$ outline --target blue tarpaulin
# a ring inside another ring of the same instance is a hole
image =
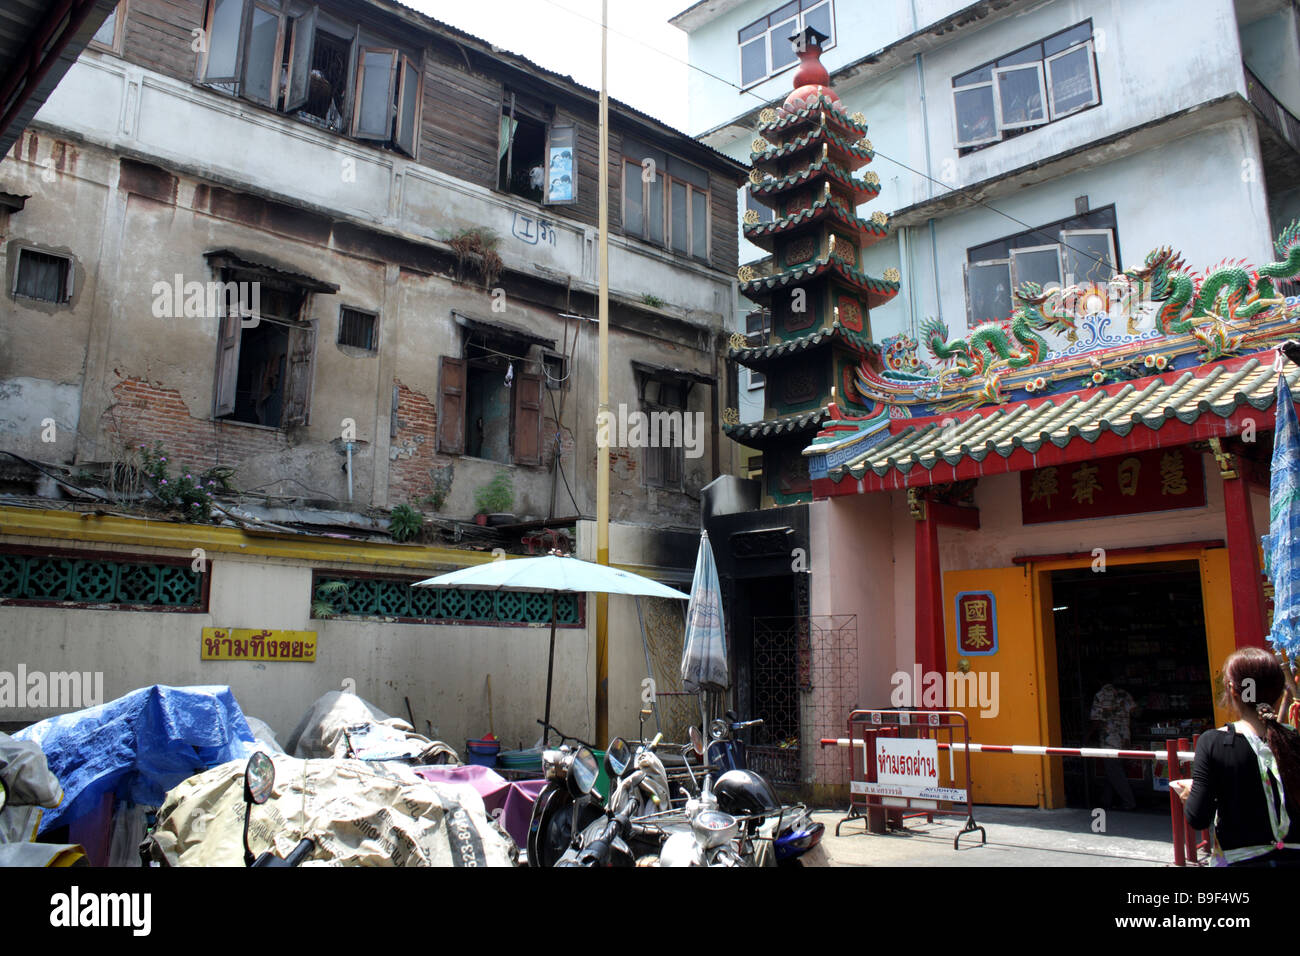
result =
[[[1285,369],[1278,376],[1274,445],[1271,470],[1270,497],[1270,533],[1262,538],[1266,572],[1274,585],[1274,616],[1269,641],[1293,658],[1300,647],[1300,546],[1300,430]]]
[[[40,832],[69,823],[96,810],[104,794],[113,791],[119,798],[138,805],[160,806],[167,791],[191,775],[229,761],[244,758],[254,750],[254,737],[229,686],[172,687],[154,684],[99,706],[49,718],[17,732],[14,737],[38,742],[44,752],[51,771],[58,777],[66,796],[61,806],[44,813]]]

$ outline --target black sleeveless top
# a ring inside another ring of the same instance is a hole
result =
[[[1195,830],[1206,829],[1218,818],[1216,834],[1220,847],[1225,850],[1254,846],[1272,846],[1276,841],[1272,831],[1257,756],[1249,743],[1231,724],[1224,730],[1210,730],[1200,736],[1193,765],[1193,785],[1185,807],[1186,820]],[[1285,843],[1300,844],[1300,794],[1286,793],[1286,807],[1291,826],[1285,838]],[[1277,797],[1276,784],[1270,779],[1268,800],[1276,806]]]

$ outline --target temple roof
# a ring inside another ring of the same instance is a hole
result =
[[[758,447],[805,432],[810,432],[820,427],[830,417],[825,408],[818,408],[807,412],[784,417],[737,424],[724,424],[723,430],[729,437],[752,447]]]
[[[826,124],[832,126],[846,134],[855,134],[859,137],[867,135],[868,128],[864,120],[860,121],[846,114],[841,103],[837,103],[824,96],[819,96],[815,101],[794,112],[772,110],[772,119],[766,119],[764,114],[760,114],[757,132],[762,136],[805,125],[820,125],[824,115]]]
[[[892,424],[890,436],[854,434],[842,439],[832,432],[804,449],[813,477],[839,483],[845,476],[867,482],[854,490],[868,491],[936,483],[995,473],[1024,470],[1115,454],[1128,450],[1164,447],[1236,433],[1242,425],[1230,419],[1239,411],[1263,411],[1275,404],[1278,373],[1273,369],[1272,352],[1195,367],[1180,374],[1167,374],[1030,401]],[[1288,365],[1287,377],[1293,388],[1300,386],[1300,369]],[[1271,420],[1256,422],[1258,428],[1272,427]],[[862,445],[861,453],[853,454],[854,444]]]
[[[867,140],[851,141],[825,126],[819,127],[779,145],[773,145],[761,151],[751,153],[752,165],[758,169],[803,152],[821,147],[822,157],[835,156],[859,161],[858,165],[872,161],[874,154]]]
[[[763,178],[758,170],[751,170],[749,190],[754,197],[774,197],[786,192],[802,188],[820,179],[833,181],[851,192],[855,206],[874,199],[881,191],[878,177],[872,171],[860,179],[855,177],[846,169],[829,158],[822,158],[799,170],[778,178]]]
[[[829,195],[794,214],[774,219],[770,222],[744,223],[743,232],[746,239],[770,252],[774,236],[799,232],[802,227],[828,219],[841,223],[856,233],[861,248],[865,248],[888,236],[887,218],[882,221],[861,219],[855,215],[836,197]]]
[[[843,342],[864,355],[875,347],[866,334],[845,328],[840,321],[835,321],[831,326],[804,336],[763,346],[728,349],[728,358],[748,368],[760,369],[765,366],[792,356],[803,353],[836,340]]]
[[[870,307],[876,307],[892,299],[899,292],[900,282],[896,280],[873,278],[845,263],[838,255],[831,253],[822,259],[772,275],[741,280],[739,292],[752,300],[761,302],[778,290],[801,285],[827,274],[834,273],[842,281],[856,288],[866,299]]]

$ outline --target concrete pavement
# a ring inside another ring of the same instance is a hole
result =
[[[839,838],[834,835],[835,824],[846,815],[844,810],[822,810],[813,815],[828,828],[822,843],[831,866],[1035,867],[1040,866],[1136,867],[1173,865],[1173,853],[1168,815],[1148,812],[1106,811],[1105,832],[1094,832],[1092,810],[1048,810],[976,806],[975,821],[986,829],[987,843],[981,846],[979,833],[962,835],[959,849],[953,850],[953,840],[964,824],[964,817],[940,816],[928,824],[923,817],[906,820],[906,830],[880,834],[864,833],[865,821],[855,820],[843,825]]]

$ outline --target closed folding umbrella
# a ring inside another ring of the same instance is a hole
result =
[[[682,678],[687,689],[697,691],[724,690],[730,685],[723,612],[718,574],[707,532],[702,530],[688,608],[681,668]]]
[[[1300,431],[1287,376],[1290,366],[1286,366],[1279,373],[1275,411],[1275,427],[1270,486],[1270,532],[1262,538],[1266,571],[1274,586],[1274,616],[1269,639],[1274,646],[1293,657],[1300,648],[1300,552]]]
[[[544,733],[549,737],[556,624],[556,594],[585,592],[674,598],[688,601],[688,595],[650,579],[616,568],[585,561],[569,556],[548,555],[540,557],[498,560],[458,570],[421,581],[412,586],[491,590],[526,591],[551,594],[551,624],[544,725]]]

